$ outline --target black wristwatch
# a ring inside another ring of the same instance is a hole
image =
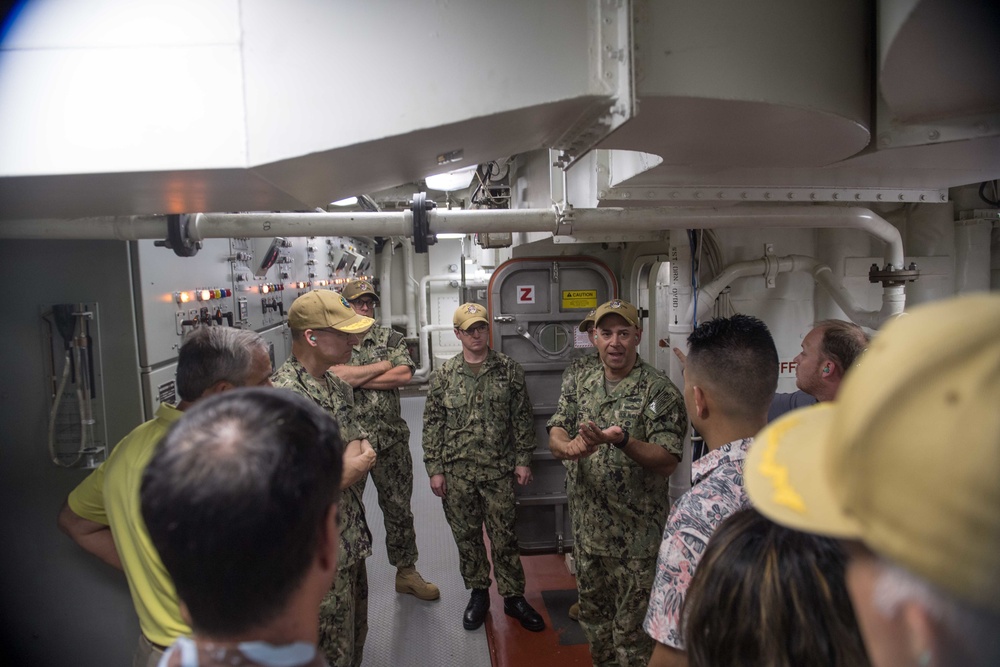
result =
[[[615,447],[619,449],[623,449],[628,443],[630,438],[629,430],[622,428],[623,438],[618,442],[610,443]]]

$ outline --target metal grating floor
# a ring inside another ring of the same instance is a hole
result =
[[[402,397],[401,402],[402,415],[411,430],[410,447],[414,462],[414,486],[412,502],[419,555],[417,568],[426,579],[441,588],[441,599],[431,602],[422,601],[410,595],[396,594],[394,587],[395,570],[389,563],[386,555],[384,526],[373,483],[367,483],[364,499],[368,522],[373,538],[373,555],[367,559],[369,586],[369,633],[365,644],[363,667],[489,667],[491,663],[485,628],[470,632],[462,628],[462,616],[469,597],[459,572],[458,553],[439,500],[432,494],[423,464],[421,442],[422,416],[425,399],[421,397]]]

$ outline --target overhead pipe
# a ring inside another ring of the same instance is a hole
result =
[[[124,217],[92,217],[72,219],[44,219],[11,221],[0,224],[0,238],[13,239],[67,240],[115,240],[130,241],[148,239],[163,239],[167,237],[166,217],[162,216],[128,216]]]
[[[901,236],[896,228],[870,210],[857,207],[799,206],[744,207],[735,206],[726,208],[690,208],[668,207],[575,209],[571,207],[538,209],[432,209],[426,213],[431,233],[549,232],[554,235],[605,234],[609,232],[660,231],[671,229],[719,229],[745,227],[751,223],[768,228],[850,228],[863,230],[886,243],[885,261],[895,269],[902,269],[904,257]],[[198,213],[191,216],[188,233],[193,242],[212,238],[294,236],[413,236],[412,211],[383,212],[321,213]],[[6,222],[0,226],[0,238],[116,239],[120,240],[163,239],[167,237],[167,222],[164,216],[134,216],[122,218],[88,218],[72,220],[35,220]]]
[[[440,233],[550,232],[554,235],[599,234],[676,229],[720,229],[745,227],[752,223],[769,228],[851,228],[863,230],[886,243],[884,258],[886,271],[903,270],[904,256],[900,232],[884,219],[867,209],[855,207],[795,206],[708,208],[679,208],[669,207],[576,209],[568,207],[546,209],[433,209],[426,212],[426,226],[430,236]],[[413,236],[413,212],[328,213],[199,213],[188,217],[186,241],[197,242],[209,238],[292,236]],[[15,221],[0,225],[0,238],[63,238],[72,239],[103,238],[128,240],[168,238],[166,218],[137,216],[129,218],[102,218],[61,221]],[[890,286],[883,289],[883,310],[889,312],[901,310],[905,302],[903,288]]]

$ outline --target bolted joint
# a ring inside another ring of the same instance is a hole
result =
[[[418,253],[424,253],[428,252],[429,245],[437,243],[437,236],[430,233],[429,225],[428,212],[438,205],[432,200],[428,200],[425,192],[415,193],[410,203],[413,221],[413,228],[414,250]]]
[[[190,214],[169,214],[167,218],[167,239],[160,241],[155,241],[154,245],[158,247],[165,247],[173,250],[177,256],[184,257],[195,256],[202,246],[201,242],[195,241],[190,238],[190,224],[193,220],[194,216]]]
[[[878,264],[872,264],[869,274],[869,283],[882,283],[883,287],[893,287],[902,286],[918,279],[920,272],[912,261],[907,269],[898,269],[887,263],[883,270],[879,270]]]

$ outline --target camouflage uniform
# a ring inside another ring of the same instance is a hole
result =
[[[340,532],[340,545],[337,574],[332,588],[326,595],[320,607],[320,646],[332,667],[357,667],[361,664],[365,639],[368,631],[367,619],[368,593],[365,559],[371,555],[372,538],[365,518],[363,496],[365,477],[361,480],[343,491],[339,508]],[[352,387],[328,370],[322,380],[313,377],[292,355],[272,376],[272,382],[275,387],[287,388],[312,400],[337,420],[344,443],[365,438],[367,434],[360,429],[356,416]]]
[[[570,397],[566,399],[572,403],[576,403],[576,385],[577,379],[581,373],[601,364],[601,356],[594,351],[572,360],[563,372],[562,385],[559,390],[559,396]],[[569,512],[570,525],[575,526],[577,521],[573,516],[576,505],[573,500],[576,495],[573,489],[573,485],[576,480],[576,461],[564,460],[563,465],[566,469],[566,495]],[[570,431],[570,437],[576,435],[576,431]]]
[[[412,567],[418,558],[411,502],[413,479],[413,465],[409,445],[409,429],[400,415],[399,389],[386,390],[355,388],[354,393],[358,414],[363,414],[369,431],[369,439],[378,456],[377,464],[370,473],[378,493],[378,501],[384,516],[389,563],[397,567]],[[405,345],[403,336],[389,328],[376,326],[371,328],[360,344],[353,349],[350,365],[361,366],[388,360],[395,366],[406,366],[413,370],[414,365]]]
[[[567,489],[571,519],[573,523],[580,598],[580,620],[590,643],[594,665],[647,665],[653,643],[642,627],[654,575],[658,548],[669,509],[668,479],[644,468],[615,446],[605,445],[567,470]],[[592,420],[604,429],[616,424],[628,430],[633,438],[661,446],[679,459],[687,418],[681,394],[665,375],[638,358],[635,366],[610,394],[606,393],[603,363],[591,365],[577,372],[575,385],[565,376],[557,410],[547,427],[561,427],[574,438],[581,423]]]
[[[490,349],[477,377],[473,374],[460,352],[437,370],[431,382],[424,413],[423,444],[425,465],[429,476],[444,474],[446,478],[446,493],[443,499],[444,510],[459,551],[461,572],[467,589],[484,589],[490,586],[489,567],[482,535],[484,521],[491,544],[491,550],[498,590],[503,597],[523,595],[525,582],[514,526],[514,467],[529,466],[536,441],[533,426],[533,415],[521,366],[505,355]]]

